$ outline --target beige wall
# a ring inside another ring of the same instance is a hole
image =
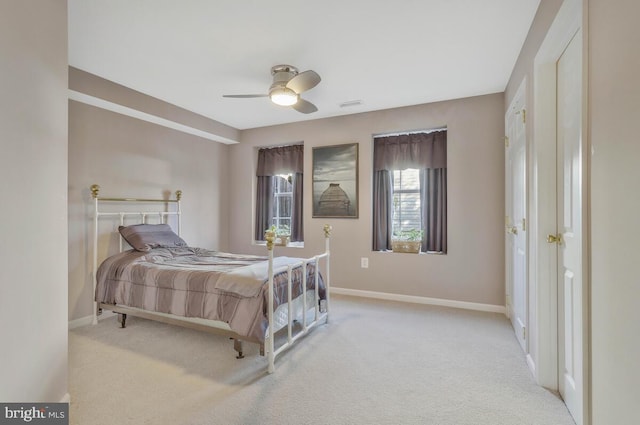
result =
[[[67,396],[67,106],[67,3],[60,0],[34,1],[10,0],[0,2],[0,56],[1,60],[0,97],[0,190],[2,226],[0,281],[0,402],[58,402]]]
[[[183,191],[183,219],[182,236],[190,245],[221,250],[227,249],[229,215],[227,182],[228,168],[228,146],[219,143],[74,101],[69,101],[69,320],[82,319],[92,314],[91,248],[93,234],[92,219],[93,206],[89,188],[94,183],[101,185],[101,195],[111,197],[163,198],[167,191],[173,192],[178,189]],[[140,102],[138,93],[119,86],[120,102],[129,107]],[[100,256],[117,249],[114,236],[101,236]],[[101,228],[101,233],[109,232],[112,228],[107,220]]]
[[[230,249],[240,252],[264,253],[264,247],[252,246],[256,147],[304,141],[305,151],[305,248],[277,248],[277,255],[302,256],[312,255],[323,248],[322,225],[326,222],[333,226],[332,247],[332,281],[336,287],[504,306],[504,253],[503,238],[504,202],[503,93],[471,98],[241,131],[241,144],[230,147],[229,181],[231,186],[230,205],[233,216],[230,222]],[[371,252],[372,134],[407,130],[437,128],[448,125],[448,255],[418,255]],[[311,217],[312,148],[316,146],[359,142],[359,219],[315,219]],[[369,269],[360,268],[360,257],[369,257]]]
[[[640,310],[637,303],[640,298],[640,280],[638,272],[640,231],[637,224],[640,208],[640,169],[637,164],[640,157],[640,142],[638,138],[638,118],[640,114],[640,30],[637,19],[640,15],[640,2],[633,0],[610,1],[600,0],[588,0],[589,29],[589,92],[590,112],[589,133],[593,148],[591,182],[591,267],[593,421],[593,425],[620,424],[634,424],[640,421],[638,409],[638,384],[640,380],[640,368],[636,360],[640,358]]]

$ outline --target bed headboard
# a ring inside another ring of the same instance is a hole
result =
[[[125,198],[103,197],[99,196],[100,186],[94,183],[90,188],[92,196],[94,200],[94,218],[95,232],[97,236],[98,219],[101,217],[120,217],[120,225],[125,225],[125,218],[130,217],[139,218],[139,223],[147,223],[148,217],[159,217],[161,223],[166,223],[170,216],[177,216],[177,225],[176,234],[181,235],[181,205],[182,191],[178,189],[175,193],[176,199],[158,199],[136,198]],[[163,209],[146,209],[143,211],[133,211],[129,210],[123,211],[107,211],[101,210],[102,206],[109,203],[114,204],[120,203],[123,204],[154,204]],[[169,211],[168,208],[171,204],[175,205],[175,211]]]
[[[100,196],[100,186],[94,183],[90,188],[94,204],[93,260],[93,292],[95,295],[96,281],[96,273],[98,266],[98,254],[99,220],[103,217],[119,218],[119,225],[147,223],[149,219],[153,217],[161,223],[168,224],[169,217],[175,216],[177,221],[175,231],[179,236],[181,233],[181,205],[182,191],[178,189],[175,193],[175,199],[153,199],[141,198],[107,197]],[[119,236],[119,252],[123,251],[124,245],[123,238]],[[137,205],[145,205],[145,207],[138,210],[133,210],[130,208]],[[118,211],[118,206],[124,207],[127,204],[128,208]],[[97,311],[97,304],[94,300],[94,311]],[[97,323],[97,317],[94,313],[94,324]],[[136,223],[131,223],[132,218]],[[106,207],[108,205],[112,206],[110,208]],[[127,224],[124,220],[128,220]]]

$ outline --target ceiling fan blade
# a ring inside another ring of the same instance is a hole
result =
[[[270,95],[266,94],[248,94],[244,95],[223,95],[223,97],[230,98],[254,98],[267,97]]]
[[[286,83],[286,87],[290,89],[299,94],[305,91],[309,90],[317,85],[321,80],[320,76],[314,71],[309,70],[298,74]]]
[[[300,98],[297,103],[291,106],[294,109],[299,112],[306,114],[312,113],[317,111],[318,110],[316,106],[312,103]]]

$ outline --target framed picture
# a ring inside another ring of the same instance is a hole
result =
[[[317,147],[313,147],[313,210],[312,217],[347,218],[358,218],[358,143]]]

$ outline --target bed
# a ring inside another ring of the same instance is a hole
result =
[[[98,316],[104,310],[116,312],[122,327],[126,327],[127,315],[139,317],[224,335],[233,339],[238,358],[243,358],[243,342],[257,343],[261,354],[267,357],[269,374],[275,371],[275,357],[319,324],[328,322],[329,310],[329,248],[330,226],[324,225],[325,251],[310,258],[274,257],[275,233],[265,233],[267,256],[233,254],[189,246],[181,237],[181,191],[176,191],[176,199],[107,198],[99,196],[99,185],[93,185],[90,190],[94,201],[93,276],[95,298],[93,323],[97,324]],[[119,252],[98,262],[99,220],[109,218],[117,224]],[[140,211],[130,209],[132,205],[145,205]],[[113,211],[122,205],[124,211]],[[280,336],[276,347],[276,333]]]

